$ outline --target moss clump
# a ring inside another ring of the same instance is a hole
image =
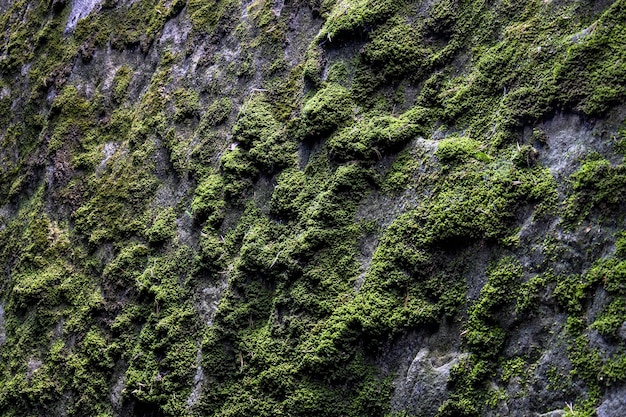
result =
[[[239,146],[233,153],[255,165],[262,172],[270,174],[291,165],[295,162],[295,142],[286,136],[285,128],[276,120],[271,110],[270,103],[261,96],[257,95],[248,100],[241,110],[233,129],[233,137]],[[229,169],[226,164],[223,169]]]
[[[410,141],[425,132],[424,125],[427,121],[427,110],[417,107],[408,111],[399,117],[387,116],[381,116],[377,114],[366,114],[359,116],[359,121],[339,131],[329,139],[328,144],[332,158],[340,161],[355,160],[373,161],[380,158],[384,155],[397,150]]]
[[[225,246],[223,240],[208,228],[204,228],[200,240],[200,248],[198,256],[198,266],[201,271],[215,274],[223,271],[227,257]]]
[[[122,156],[117,161],[111,161],[111,169],[99,177],[94,175],[88,179],[89,193],[82,204],[73,214],[77,231],[87,237],[92,244],[96,244],[109,240],[116,240],[134,234],[138,234],[142,231],[144,222],[139,218],[138,213],[143,213],[149,199],[157,187],[156,179],[145,170],[145,166],[135,166],[129,156]]]
[[[596,116],[604,114],[626,97],[626,89],[620,81],[626,74],[622,63],[625,57],[625,53],[622,47],[626,39],[624,33],[624,23],[626,16],[626,6],[623,1],[617,1],[605,10],[599,19],[583,30],[571,36],[568,40],[571,45],[568,49],[566,58],[556,69],[556,79],[560,86],[559,99],[569,107],[573,107],[591,116]]]
[[[485,161],[489,161],[489,157],[485,153],[480,151],[482,146],[481,143],[470,138],[466,137],[447,137],[439,143],[435,154],[441,162],[454,164],[466,162],[470,158],[474,158],[481,159]]]
[[[233,150],[226,152],[221,158],[220,162],[224,180],[224,192],[226,198],[235,201],[243,196],[243,194],[257,179],[259,174],[258,170],[250,159],[246,150],[238,147]]]
[[[407,150],[400,153],[394,161],[390,169],[386,174],[383,182],[381,185],[381,190],[388,194],[395,194],[400,193],[409,187],[414,185],[413,181],[417,178],[419,170],[423,166],[425,159],[430,157],[428,156],[425,157],[418,152],[411,152]]]
[[[236,122],[233,128],[233,133],[235,140],[245,147],[251,148],[256,143],[265,141],[270,137],[281,130],[281,126],[275,118],[271,110],[270,104],[260,95],[255,95],[246,102],[240,111]]]
[[[338,61],[331,66],[328,70],[326,82],[332,84],[338,84],[343,86],[347,88],[349,83],[350,73],[350,66],[348,62],[342,61]]]
[[[612,353],[605,352],[599,349],[593,332],[597,331],[606,343],[614,344],[618,339],[624,319],[623,297],[626,292],[626,263],[623,255],[619,250],[616,255],[597,260],[586,273],[555,277],[556,285],[554,292],[555,299],[569,314],[566,326],[568,338],[568,356],[573,367],[570,375],[576,379],[582,380],[586,386],[586,395],[578,400],[575,410],[583,415],[594,413],[604,391],[614,383],[626,381],[626,369],[622,350],[618,349]],[[588,322],[588,307],[592,304],[593,295],[600,287],[604,289],[607,299],[602,310],[593,323]]]
[[[490,379],[494,378],[499,357],[507,336],[506,329],[501,322],[502,310],[512,307],[510,303],[516,296],[519,282],[523,274],[523,268],[519,262],[511,258],[504,258],[491,265],[486,272],[488,278],[486,283],[481,290],[478,300],[469,307],[467,325],[464,335],[470,354],[455,365],[450,375],[451,396],[442,405],[437,416],[475,416],[482,415],[486,406],[491,403],[490,394],[488,388]],[[506,369],[503,378],[509,378],[512,371]],[[519,367],[516,372],[520,372]]]
[[[8,126],[11,119],[12,119],[13,115],[11,108],[12,101],[10,96],[6,96],[0,99],[0,123],[5,126]],[[0,88],[4,88],[1,83]]]
[[[283,412],[299,413],[302,407],[327,415],[383,413],[386,408],[388,391],[379,384],[381,380],[376,371],[361,356],[344,369],[332,364],[321,372],[315,367],[312,372],[308,361],[294,360],[316,345],[316,336],[307,331],[341,304],[341,296],[351,287],[350,278],[358,273],[354,244],[359,231],[351,224],[357,204],[373,181],[371,171],[355,163],[332,170],[328,165],[326,157],[315,156],[306,173],[290,169],[281,174],[270,204],[270,211],[277,219],[266,218],[252,203],[248,205],[235,231],[224,237],[223,250],[234,247],[239,256],[229,273],[231,281],[229,290],[223,295],[212,332],[203,345],[204,366],[219,378],[220,390],[206,390],[203,406],[204,412],[218,414],[234,410],[246,414],[268,415]],[[209,251],[217,256],[218,238],[206,236]],[[341,383],[351,395],[348,401],[333,387]],[[322,380],[327,375],[332,375],[332,387]],[[251,395],[264,401],[241,401]],[[292,198],[300,202],[300,206],[293,203]]]
[[[213,0],[209,1],[199,0],[190,0],[187,5],[189,12],[190,18],[194,31],[200,34],[213,34],[218,28],[222,29],[222,25],[226,25],[230,18],[238,13],[239,5],[237,1],[229,0]]]
[[[302,127],[305,138],[319,138],[331,133],[337,128],[349,120],[353,114],[353,103],[351,99],[350,92],[339,84],[328,84],[321,89],[310,99],[306,103],[302,109]]]
[[[174,209],[170,207],[162,210],[159,210],[153,220],[151,225],[145,230],[145,235],[149,243],[161,243],[174,237],[176,232],[176,217]]]
[[[304,190],[306,182],[306,176],[302,171],[290,169],[282,172],[276,180],[276,185],[272,194],[270,205],[270,211],[273,215],[288,219],[296,219],[305,205],[304,196],[302,192]]]
[[[224,184],[221,176],[213,173],[203,180],[198,186],[195,191],[193,200],[191,206],[193,212],[199,219],[207,221],[210,225],[218,226],[224,218],[225,203],[224,198]]]
[[[622,232],[617,234],[617,239],[615,243],[616,253],[616,255],[623,258],[626,257],[626,233]]]
[[[467,344],[471,351],[480,358],[494,360],[498,355],[503,346],[505,339],[505,331],[498,324],[499,311],[515,299],[519,282],[523,273],[522,265],[511,259],[503,259],[487,271],[488,280],[481,290],[480,296],[477,302],[472,305],[468,311],[468,317],[466,339]]]
[[[556,186],[553,178],[546,169],[536,168],[521,170],[515,170],[510,162],[492,160],[488,164],[474,159],[456,168],[447,178],[448,183],[443,187],[438,194],[427,203],[419,216],[426,222],[424,238],[432,243],[447,244],[460,244],[464,241],[478,239],[491,239],[504,237],[508,228],[508,222],[514,218],[515,208],[524,203],[536,203],[538,209],[552,207],[556,199]],[[483,166],[483,169],[469,168]]]
[[[200,109],[200,104],[198,94],[196,91],[181,88],[174,91],[173,95],[175,112],[174,113],[174,121],[181,122],[187,119],[195,118],[199,117]]]
[[[437,416],[444,417],[473,417],[481,415],[487,395],[487,390],[485,382],[494,372],[494,366],[487,361],[481,360],[473,355],[469,355],[461,360],[452,369],[450,373],[450,385],[452,392],[449,399],[445,400],[441,407],[439,408]]]
[[[127,95],[129,86],[133,75],[133,71],[131,67],[127,65],[122,65],[117,71],[113,80],[113,89],[111,97],[115,103],[119,103],[123,102]]]
[[[566,203],[567,216],[571,221],[587,217],[595,209],[600,208],[603,213],[608,213],[618,207],[623,201],[621,192],[626,186],[626,173],[624,164],[613,165],[605,159],[598,155],[591,155],[571,177],[573,193],[569,197]]]
[[[367,44],[363,54],[364,62],[374,67],[380,68],[385,77],[395,78],[409,75],[418,78],[420,73],[428,66],[428,57],[431,52],[425,45],[418,30],[403,19],[398,17],[392,19],[373,33],[371,42]]]
[[[42,210],[43,186],[31,199],[25,201],[16,218],[6,224],[1,233],[3,238],[0,247],[0,255],[12,278],[7,282],[12,290],[4,293],[3,312],[6,318],[3,322],[3,344],[0,350],[0,377],[3,382],[0,386],[0,406],[17,414],[26,414],[35,410],[43,414],[51,402],[59,402],[66,392],[76,393],[67,404],[79,413],[92,414],[110,410],[105,395],[112,365],[96,317],[102,314],[104,302],[101,286],[86,272],[90,264],[82,246],[69,244],[76,239],[66,225],[49,219]],[[72,337],[72,349],[64,340]],[[30,352],[27,356],[19,353],[25,351]],[[9,235],[13,238],[5,239]]]
[[[426,34],[439,39],[450,39],[458,29],[456,26],[459,19],[456,9],[457,5],[454,0],[439,0],[430,9],[424,23]]]
[[[148,259],[149,248],[146,245],[138,243],[132,243],[122,247],[117,255],[112,261],[107,264],[103,270],[103,276],[110,285],[121,287],[129,287],[134,288],[136,285],[136,280],[143,270]]]
[[[600,316],[592,325],[592,327],[605,337],[614,339],[615,340],[619,337],[618,333],[626,319],[626,301],[621,298],[617,298],[607,305]]]
[[[314,86],[318,86],[321,82],[321,73],[322,69],[321,65],[322,55],[323,51],[317,46],[312,44],[306,52],[306,56],[303,63],[302,76],[305,81],[310,84]]]
[[[134,401],[154,408],[167,415],[181,414],[185,412],[186,400],[190,394],[197,356],[198,319],[196,310],[188,300],[190,295],[184,285],[190,278],[196,269],[194,265],[195,260],[190,249],[184,246],[179,246],[163,256],[151,258],[145,271],[137,279],[141,295],[147,298],[149,310],[145,311],[140,332],[127,348],[128,366],[125,374],[127,390],[124,397],[126,401]],[[180,397],[169,396],[168,391],[181,393]]]
[[[185,7],[185,2],[180,0],[175,0],[171,2],[166,2],[159,0],[140,0],[133,3],[129,6],[122,6],[110,12],[112,23],[110,43],[114,49],[121,50],[139,46],[142,52],[146,53],[154,41],[159,35],[164,26],[167,21],[178,14]]]
[[[49,118],[52,129],[52,134],[48,146],[49,152],[57,151],[63,147],[67,148],[72,145],[81,140],[86,133],[96,127],[96,114],[99,109],[99,103],[95,100],[90,102],[84,95],[79,92],[75,86],[66,86],[55,98],[53,102]]]
[[[206,128],[213,127],[217,126],[224,123],[230,116],[232,109],[232,103],[229,98],[225,97],[214,101],[205,111],[202,116],[201,121],[202,126]]]
[[[623,0],[605,7],[592,2],[540,2],[316,0],[296,2],[213,0],[170,0],[105,1],[79,22],[73,34],[63,34],[70,7],[18,0],[4,6],[0,27],[5,46],[0,58],[0,215],[0,261],[6,278],[0,292],[5,340],[0,347],[0,409],[9,415],[112,415],[118,413],[161,415],[308,415],[343,416],[386,415],[393,386],[379,367],[391,347],[417,333],[427,338],[443,323],[468,331],[459,336],[463,354],[452,371],[441,415],[457,416],[501,413],[517,401],[504,395],[517,387],[542,390],[542,367],[566,343],[573,368],[549,374],[564,379],[557,392],[523,398],[523,412],[541,414],[544,406],[577,400],[576,412],[592,414],[606,388],[626,382],[626,362],[621,343],[626,276],[625,239],[618,237],[613,257],[608,237],[592,248],[560,228],[555,181],[524,137],[551,114],[572,111],[597,118],[623,102]],[[620,161],[592,155],[570,179],[568,206],[574,220],[595,216],[619,222],[624,182]],[[532,333],[541,346],[519,347],[513,333],[528,323],[526,315],[570,316],[566,334],[544,338],[548,330]],[[108,90],[110,76],[93,67],[109,46],[120,51],[112,59],[117,63],[137,58],[145,72],[134,74],[135,63],[119,67]],[[185,7],[192,31],[159,36],[165,24]],[[178,201],[176,209],[153,206],[172,192]],[[543,229],[563,242],[533,240]],[[476,300],[468,300],[482,280],[487,282]],[[495,259],[480,280],[484,257]],[[314,37],[315,25],[323,27],[308,47],[300,42]],[[543,150],[551,141],[533,134]],[[296,167],[298,145],[304,166]],[[234,118],[233,105],[246,102]]]
[[[360,0],[347,0],[337,2],[328,15],[322,29],[318,35],[320,41],[328,40],[330,43],[334,40],[339,40],[342,36],[346,36],[352,34],[365,27],[374,25],[383,22],[391,16],[406,3],[402,0],[386,0],[382,1]]]

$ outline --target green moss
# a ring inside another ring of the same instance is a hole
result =
[[[143,228],[144,221],[140,218],[144,211],[149,198],[156,189],[156,180],[145,170],[145,166],[136,166],[126,156],[112,163],[112,168],[104,175],[91,177],[88,182],[90,193],[84,202],[73,214],[77,231],[87,237],[89,241],[93,244],[108,240],[114,240],[130,234],[138,234]]]
[[[589,406],[598,401],[600,393],[601,363],[602,361],[599,350],[591,347],[586,336],[582,334],[586,324],[582,319],[575,317],[569,317],[567,324],[571,337],[568,348],[568,355],[574,369],[575,376],[583,380],[587,385]]]
[[[272,97],[274,112],[278,120],[287,124],[288,129],[290,129],[290,125],[294,123],[293,115],[300,111],[303,86],[302,72],[303,70],[302,66],[295,66],[288,74],[283,77],[275,77],[270,79],[266,84],[269,96]]]
[[[515,170],[505,163],[494,161],[487,164],[474,160],[456,170],[448,177],[446,186],[418,212],[417,218],[425,222],[424,240],[440,244],[446,242],[459,244],[476,239],[491,239],[504,237],[515,208],[522,202],[538,203],[537,208],[540,209],[542,204],[551,202],[556,196],[554,180],[546,169]],[[484,171],[480,174],[469,166],[483,166]]]
[[[224,191],[226,199],[236,200],[241,197],[244,192],[251,186],[258,176],[258,170],[248,156],[248,152],[240,147],[238,147],[233,150],[227,152],[222,156],[220,161],[225,180],[224,187]]]
[[[112,33],[113,27],[112,21],[102,14],[98,13],[92,13],[77,21],[74,31],[74,35],[77,41],[83,43],[79,51],[84,62],[91,62],[95,48],[105,47]]]
[[[322,52],[321,48],[317,47],[316,45],[312,45],[307,50],[305,59],[303,63],[302,76],[304,80],[314,86],[318,86],[321,82],[321,73],[322,69],[321,64]]]
[[[532,313],[536,311],[540,305],[540,295],[550,281],[556,281],[556,277],[550,274],[543,275],[537,275],[532,277],[521,285],[516,303],[516,310],[517,314]]]
[[[280,131],[275,133],[264,141],[255,143],[250,150],[249,154],[254,163],[263,173],[273,173],[279,170],[295,165],[296,159],[296,142],[285,136],[285,131]]]
[[[521,357],[516,357],[506,361],[502,366],[502,380],[505,382],[511,381],[514,378],[518,377],[523,379],[528,368],[526,361]]]
[[[347,87],[349,82],[350,71],[348,62],[343,61],[339,61],[332,64],[327,73],[326,82],[332,84],[338,84]]]
[[[214,101],[205,111],[202,116],[201,121],[202,125],[207,127],[214,127],[224,123],[230,116],[232,108],[232,101],[226,97],[221,99]]]
[[[303,198],[302,192],[305,187],[306,181],[306,176],[302,171],[291,169],[283,171],[277,179],[275,188],[271,198],[270,208],[270,212],[274,215],[289,219],[297,218],[303,207],[306,203]]]
[[[147,52],[153,42],[159,35],[166,21],[178,14],[186,4],[182,1],[176,0],[169,2],[161,0],[140,0],[129,5],[117,8],[111,12],[112,16],[112,23],[110,44],[114,49],[121,50],[132,47],[139,46],[143,53]]]
[[[543,269],[566,258],[564,244],[539,242],[536,271],[504,256],[485,272],[487,282],[476,301],[467,301],[467,276],[476,276],[476,252],[499,258],[511,251],[535,259],[518,224],[530,212],[552,222],[557,200],[555,179],[536,160],[537,152],[522,139],[553,113],[572,110],[597,118],[623,102],[622,0],[605,9],[589,3],[438,1],[419,5],[403,1],[287,1],[279,15],[272,1],[251,2],[240,22],[241,2],[226,0],[186,2],[191,29],[184,51],[174,53],[154,44],[166,22],[183,9],[185,1],[141,0],[128,5],[107,1],[79,22],[74,34],[63,34],[70,8],[14,1],[0,18],[5,49],[0,60],[1,82],[11,93],[0,101],[0,193],[5,204],[0,222],[0,261],[7,275],[1,294],[7,339],[0,349],[0,407],[8,415],[48,415],[52,409],[71,415],[113,415],[110,386],[125,372],[122,410],[159,415],[386,415],[392,386],[376,365],[387,349],[410,333],[435,331],[440,322],[454,323],[465,330],[461,343],[468,351],[453,369],[440,416],[481,415],[505,402],[501,382],[524,384],[520,369],[532,367],[540,352],[533,346],[528,356],[503,357],[502,347],[527,316],[551,309],[572,317],[565,337],[574,371],[558,377],[590,395],[573,400],[575,413],[591,414],[608,386],[626,380],[623,350],[597,351],[589,341],[594,330],[611,346],[618,342],[626,283],[623,237],[617,236],[616,256],[594,261],[595,252],[610,253],[609,242],[580,256],[589,271],[556,276]],[[600,214],[601,220],[620,217],[623,166],[608,156],[591,156],[571,178],[567,205],[574,221]],[[132,55],[136,49],[157,66],[146,89],[128,97],[133,68],[124,64],[115,74],[110,90],[101,91],[98,70],[88,65],[109,46]],[[198,88],[169,70],[191,61],[192,46],[204,43],[207,56],[198,62],[198,72],[213,64],[210,84]],[[164,181],[177,187],[178,208],[153,208],[155,188]],[[595,292],[603,288],[609,300],[592,325],[584,321]],[[191,409],[188,403],[199,361],[204,375],[200,399]],[[251,75],[257,88],[231,125],[232,107],[250,87]],[[233,43],[241,46],[239,57],[230,63],[211,54]],[[43,182],[45,171],[67,161],[67,179]],[[300,45],[317,23],[323,27],[306,51]],[[315,142],[301,144],[304,167],[297,168],[297,138]],[[190,204],[196,222],[176,217]],[[289,29],[294,17],[307,16],[295,32]],[[176,239],[177,220],[189,235]],[[369,266],[367,249],[375,244],[375,253]],[[433,158],[430,144],[442,134]],[[256,60],[268,61],[259,72],[253,65]],[[547,146],[540,133],[530,137]],[[221,299],[213,315],[214,296]]]
[[[306,103],[302,109],[302,124],[305,137],[312,138],[322,137],[332,132],[337,128],[349,120],[353,114],[353,104],[348,90],[337,84],[328,84],[321,89],[310,99]]]
[[[295,142],[285,135],[285,129],[275,118],[271,111],[270,103],[261,96],[257,95],[246,102],[239,115],[237,121],[233,127],[233,137],[244,150],[237,149],[231,153],[237,155],[253,164],[262,172],[269,174],[294,164],[296,147]],[[228,170],[227,165],[223,165],[225,170]]]
[[[52,104],[50,115],[50,123],[52,130],[52,134],[48,146],[48,151],[52,153],[63,147],[67,147],[74,145],[86,135],[88,131],[94,129],[96,125],[96,113],[98,110],[98,104],[96,100],[90,102],[79,92],[75,86],[66,86],[55,98]]]
[[[518,5],[502,4],[487,9],[479,3],[464,3],[456,15],[451,15],[450,2],[438,2],[431,11],[433,19],[426,19],[422,30],[433,39],[429,45],[435,50],[430,63],[435,69],[460,53],[459,49],[465,43],[471,50],[470,73],[456,77],[451,74],[445,77],[435,100],[430,103],[442,105],[445,122],[471,128],[465,132],[473,137],[485,136],[491,138],[497,144],[510,141],[519,135],[523,126],[534,124],[554,112],[560,86],[553,73],[555,64],[558,60],[556,51],[565,51],[563,43],[554,40],[576,26],[576,20],[569,20],[568,8],[553,13],[565,15],[563,19],[555,18],[553,14],[538,11],[535,4]],[[467,33],[472,33],[472,39],[466,37]],[[434,33],[431,27],[439,28]],[[519,18],[511,19],[516,13]]]
[[[582,310],[584,302],[587,296],[587,291],[589,290],[590,282],[583,277],[576,275],[558,277],[557,284],[554,290],[554,296],[556,300],[572,314],[580,313]]]
[[[418,158],[410,152],[406,151],[402,151],[394,161],[391,167],[385,176],[384,181],[381,186],[382,191],[389,194],[399,193],[405,190],[412,182],[411,180],[416,177],[418,170],[420,166],[420,162]]]
[[[202,232],[200,242],[200,250],[198,264],[201,269],[213,273],[219,273],[223,270],[226,259],[226,254],[224,241],[218,236],[214,234],[209,230],[207,230]]]
[[[453,0],[442,0],[436,2],[430,9],[424,25],[427,31],[427,34],[436,38],[448,39],[456,32],[458,19],[458,15],[456,11],[456,5]]]
[[[246,102],[240,111],[233,129],[234,139],[242,145],[249,148],[253,146],[255,142],[263,142],[281,130],[280,125],[273,116],[270,105],[262,95],[255,95]]]
[[[218,27],[218,25],[227,23],[230,17],[234,15],[238,10],[239,6],[238,2],[231,0],[212,0],[208,2],[201,0],[190,0],[187,5],[193,30],[201,34],[212,34]]]
[[[599,333],[606,337],[618,338],[618,332],[625,321],[626,323],[626,300],[619,298],[612,301],[604,310],[600,316],[592,325]]]
[[[617,234],[616,235],[616,243],[615,241],[616,256],[622,259],[626,257],[626,233],[622,232],[621,232]]]
[[[12,248],[3,242],[0,253],[5,257],[8,249],[16,259],[6,264],[12,271],[11,290],[4,306],[7,314],[6,330],[7,344],[2,346],[0,376],[3,382],[0,389],[0,401],[4,410],[12,410],[19,414],[29,413],[33,410],[44,410],[47,404],[58,402],[66,392],[76,393],[65,405],[78,413],[92,414],[108,410],[106,395],[111,366],[103,336],[96,324],[96,317],[102,314],[104,301],[100,287],[86,272],[88,263],[80,245],[70,245],[70,237],[74,242],[74,237],[65,225],[49,219],[41,211],[41,192],[23,206],[16,223],[7,225],[18,245]],[[62,339],[73,339],[71,352]],[[31,352],[28,356],[16,355],[19,350]]]
[[[517,150],[514,154],[512,160],[516,166],[521,167],[530,167],[534,165],[537,159],[538,155],[538,151],[533,147],[529,145],[525,145],[519,146]]]
[[[482,159],[488,162],[490,158],[484,153],[480,152],[481,146],[480,142],[471,139],[467,137],[448,137],[439,142],[435,155],[443,162],[453,164],[465,162],[470,158]]]
[[[170,239],[176,235],[176,217],[174,209],[170,207],[166,209],[158,211],[151,224],[145,231],[145,235],[149,243],[160,243]]]
[[[618,258],[609,258],[607,259],[601,259],[596,262],[586,275],[584,280],[585,288],[588,288],[595,284],[602,282],[604,288],[612,293],[621,294],[626,294],[626,261]]]
[[[120,103],[126,98],[128,92],[128,88],[130,84],[132,78],[133,72],[131,67],[127,65],[122,65],[117,71],[113,80],[113,85],[112,98],[115,102]]]
[[[484,408],[484,404],[487,396],[487,388],[485,382],[493,373],[493,366],[486,361],[478,359],[472,355],[468,355],[460,360],[452,369],[450,373],[450,386],[453,391],[438,410],[438,416],[445,417],[459,416],[460,417],[472,417],[481,415]]]
[[[367,26],[374,25],[383,21],[391,16],[403,6],[405,2],[401,0],[388,0],[375,2],[368,0],[350,0],[336,3],[328,15],[322,29],[318,35],[319,41],[326,40],[330,41],[338,40],[343,36],[349,35]]]
[[[124,393],[127,399],[151,405],[167,415],[173,415],[183,413],[186,408],[186,400],[190,392],[190,388],[193,377],[197,348],[193,338],[196,325],[195,313],[192,306],[182,304],[178,307],[170,307],[157,302],[157,312],[150,317],[140,333],[137,343],[133,350],[126,373],[126,385],[129,389]],[[181,397],[174,397],[166,394],[173,391],[179,392]]]
[[[554,293],[558,301],[566,306],[570,314],[567,321],[568,343],[568,355],[574,369],[570,374],[586,383],[587,391],[586,397],[579,400],[574,410],[582,415],[590,415],[598,405],[603,392],[608,385],[625,379],[624,357],[621,349],[610,355],[601,352],[591,340],[590,334],[592,330],[597,330],[608,342],[616,340],[617,334],[624,321],[623,312],[623,296],[624,286],[622,257],[619,253],[617,256],[598,260],[588,272],[579,277],[573,276],[558,280]],[[585,310],[590,303],[591,295],[599,286],[603,286],[609,297],[609,301],[593,323],[588,323]]]
[[[582,31],[570,37],[566,59],[554,70],[557,81],[561,86],[559,99],[569,107],[573,107],[589,115],[594,116],[605,114],[614,105],[621,101],[626,95],[626,91],[618,80],[624,76],[624,68],[620,63],[624,58],[624,50],[617,45],[622,45],[624,41],[624,16],[626,16],[626,7],[623,1],[617,1],[604,11],[598,20]]]
[[[200,183],[196,189],[193,201],[191,207],[195,215],[202,220],[206,219],[210,225],[218,226],[224,217],[225,202],[224,201],[224,184],[221,176],[214,174],[209,176]]]
[[[136,284],[135,280],[139,277],[147,261],[148,249],[144,244],[132,243],[121,249],[115,258],[111,262],[107,264],[103,271],[104,278],[112,284],[122,287],[134,287]]]
[[[30,305],[42,303],[45,305],[54,306],[61,303],[60,294],[56,291],[49,291],[50,288],[58,288],[64,278],[68,272],[64,265],[50,265],[44,269],[18,275],[15,278],[13,290],[13,298],[17,308],[25,309]]]
[[[343,369],[333,366],[322,373],[332,375],[333,384],[344,384],[356,401],[348,400],[318,378],[319,371],[309,372],[309,362],[294,361],[304,351],[317,344],[315,338],[308,340],[308,330],[318,319],[326,316],[341,304],[341,297],[352,284],[347,278],[358,273],[354,242],[357,234],[351,223],[356,204],[370,184],[371,173],[356,164],[338,168],[334,173],[328,171],[318,157],[315,168],[310,168],[307,176],[300,171],[286,171],[279,177],[271,208],[277,215],[297,223],[296,229],[308,229],[294,236],[292,229],[263,217],[259,211],[249,206],[241,221],[240,256],[231,274],[230,289],[223,295],[216,319],[215,342],[203,346],[203,351],[211,352],[204,357],[206,369],[213,369],[214,375],[232,375],[222,383],[220,390],[206,391],[205,412],[228,415],[234,411],[264,415],[307,409],[314,413],[359,415],[366,412],[382,413],[386,407],[388,391],[381,388],[376,371],[362,359],[356,360]],[[288,199],[293,195],[303,204],[300,209]],[[263,398],[263,401],[241,401],[244,397]],[[219,245],[213,237],[212,249]],[[326,193],[318,194],[320,189],[328,189]]]
[[[603,158],[598,155],[591,155],[571,177],[573,192],[568,199],[566,204],[567,216],[569,220],[578,220],[586,217],[599,207],[603,213],[608,213],[622,202],[620,189],[621,191],[626,185],[626,176],[624,164],[613,165]]]
[[[371,66],[379,68],[386,77],[398,77],[409,75],[418,78],[420,73],[428,66],[428,56],[431,52],[426,46],[419,31],[413,26],[409,24],[401,17],[391,19],[372,34],[372,40],[367,45],[363,54],[364,61]]]
[[[101,131],[99,132],[101,136],[97,138],[99,143],[103,143],[110,142],[119,143],[121,139],[125,138],[127,134],[131,129],[133,123],[134,113],[132,108],[121,106],[114,109],[111,113],[107,124],[101,127]]]
[[[387,116],[380,116],[376,114],[365,114],[360,116],[358,122],[339,131],[329,139],[328,144],[330,152],[332,158],[341,161],[354,160],[352,159],[370,161],[383,158],[382,156],[400,148],[412,139],[424,132],[423,124],[427,121],[427,109],[414,108],[399,117]]]
[[[173,101],[175,111],[174,114],[174,121],[181,122],[184,120],[198,117],[200,112],[200,105],[197,91],[180,88],[173,92]]]
[[[12,101],[9,95],[0,99],[0,123],[5,126],[8,126],[10,121],[13,116],[13,112],[11,111],[11,107]],[[0,84],[0,88],[3,88],[2,84]]]
[[[504,258],[494,265],[486,272],[488,280],[481,290],[479,299],[468,310],[467,332],[465,338],[470,351],[480,358],[493,360],[499,353],[503,346],[506,334],[504,330],[497,324],[497,317],[500,310],[516,297],[518,283],[522,276],[523,270],[520,263],[512,259]]]

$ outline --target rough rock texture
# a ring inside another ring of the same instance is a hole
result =
[[[0,0],[0,416],[601,416],[625,416],[626,364],[626,1],[332,0]]]
[[[70,5],[71,9],[65,29],[64,33],[67,34],[73,31],[76,27],[78,21],[84,18],[90,14],[95,8],[99,6],[102,2],[101,0],[70,0]],[[55,8],[60,10],[61,8],[57,3],[53,3],[53,7],[56,6]],[[65,1],[60,4],[64,5]]]

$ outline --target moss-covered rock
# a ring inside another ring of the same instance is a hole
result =
[[[623,301],[626,290],[624,219],[624,1],[506,1],[318,0],[294,1],[174,0],[102,1],[96,7],[79,10],[80,2],[27,2],[21,0],[0,4],[0,266],[0,415],[306,416],[435,415],[439,416],[601,414],[619,397],[626,378]]]
[[[346,122],[350,120],[353,113],[353,103],[348,90],[337,84],[329,84],[320,89],[312,98],[308,100],[302,109],[302,124],[305,137],[316,138],[327,135]]]

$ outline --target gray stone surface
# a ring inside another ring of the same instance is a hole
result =
[[[70,5],[71,9],[67,24],[66,23],[65,33],[70,33],[75,29],[77,24],[79,20],[85,17],[91,13],[103,0],[72,0]]]
[[[597,417],[622,417],[626,416],[626,387],[622,386],[622,387],[610,389],[600,406],[597,408]]]
[[[451,368],[461,359],[457,351],[446,352],[430,351],[428,347],[423,347],[415,356],[405,374],[398,378],[395,382],[394,400],[404,403],[407,409],[418,411],[420,415],[434,415],[448,395],[447,384]]]

